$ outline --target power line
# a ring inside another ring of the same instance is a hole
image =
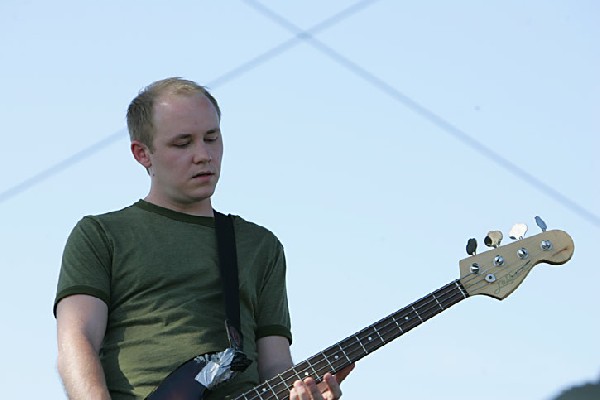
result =
[[[0,203],[14,197],[32,187],[59,173],[64,170],[102,150],[119,139],[126,137],[126,130],[122,129],[87,147],[83,149],[48,168],[25,180],[3,192],[0,193]]]
[[[352,15],[356,14],[379,0],[364,0],[356,3],[315,25],[308,30],[295,32],[294,36],[250,60],[233,69],[206,85],[209,87],[214,88],[235,78],[274,58],[284,52],[299,44],[304,40],[306,35],[315,35],[337,24]]]
[[[600,217],[585,208],[545,183],[472,137],[465,132],[396,89],[392,86],[312,36],[309,31],[304,31],[286,19],[265,6],[253,0],[245,0],[246,3],[268,18],[304,40],[315,48],[381,91],[413,111],[484,156],[553,199],[598,227],[600,227]]]
[[[361,11],[378,0],[362,0],[327,18],[306,31],[299,32],[293,37],[279,44],[211,81],[205,85],[213,89],[219,86],[231,81],[274,58],[302,42],[305,35],[314,35]],[[6,201],[35,186],[100,151],[120,139],[126,137],[125,130],[121,129],[96,143],[64,159],[52,166],[0,193],[0,203]]]

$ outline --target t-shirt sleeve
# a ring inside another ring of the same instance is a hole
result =
[[[91,217],[85,217],[76,224],[68,238],[63,252],[61,269],[59,276],[53,310],[55,316],[58,302],[64,298],[76,294],[86,294],[100,299],[108,305],[110,301],[110,285],[112,250],[110,243],[105,231],[98,221]]]
[[[286,262],[283,247],[279,241],[275,238],[276,244],[272,259],[268,266],[259,296],[259,305],[258,309],[256,338],[271,336],[281,336],[286,337],[291,344],[292,340],[290,316],[288,306],[288,301],[286,285]]]

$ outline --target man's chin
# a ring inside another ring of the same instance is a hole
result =
[[[211,198],[216,190],[212,190],[198,191],[190,193],[188,197],[191,203],[197,203],[210,202]]]

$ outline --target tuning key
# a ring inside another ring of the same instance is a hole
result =
[[[535,219],[537,225],[544,233],[547,229],[547,226],[545,222],[540,218],[542,217],[536,216]]]
[[[500,244],[501,240],[503,239],[503,235],[501,231],[489,231],[487,235],[484,239],[484,244],[489,247],[497,248]]]
[[[466,251],[468,255],[472,255],[471,256],[476,254],[477,243],[476,239],[472,238],[468,240],[466,247]]]
[[[522,223],[516,223],[511,229],[509,233],[509,237],[514,240],[521,239],[523,239],[528,229],[527,225]]]

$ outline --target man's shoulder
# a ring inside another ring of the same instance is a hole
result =
[[[138,218],[141,214],[139,207],[136,207],[137,202],[133,204],[117,210],[108,211],[103,213],[85,215],[81,219],[78,224],[83,225],[91,224],[104,226],[117,224],[128,223],[133,219]]]
[[[234,224],[236,232],[263,240],[273,241],[278,243],[279,241],[278,237],[269,229],[264,226],[259,224],[255,222],[250,221],[238,215],[230,214],[234,220]]]
[[[120,218],[141,212],[142,210],[139,205],[140,205],[141,201],[138,201],[123,207],[119,209],[109,211],[96,215],[98,217],[107,219],[116,218],[116,219]]]

